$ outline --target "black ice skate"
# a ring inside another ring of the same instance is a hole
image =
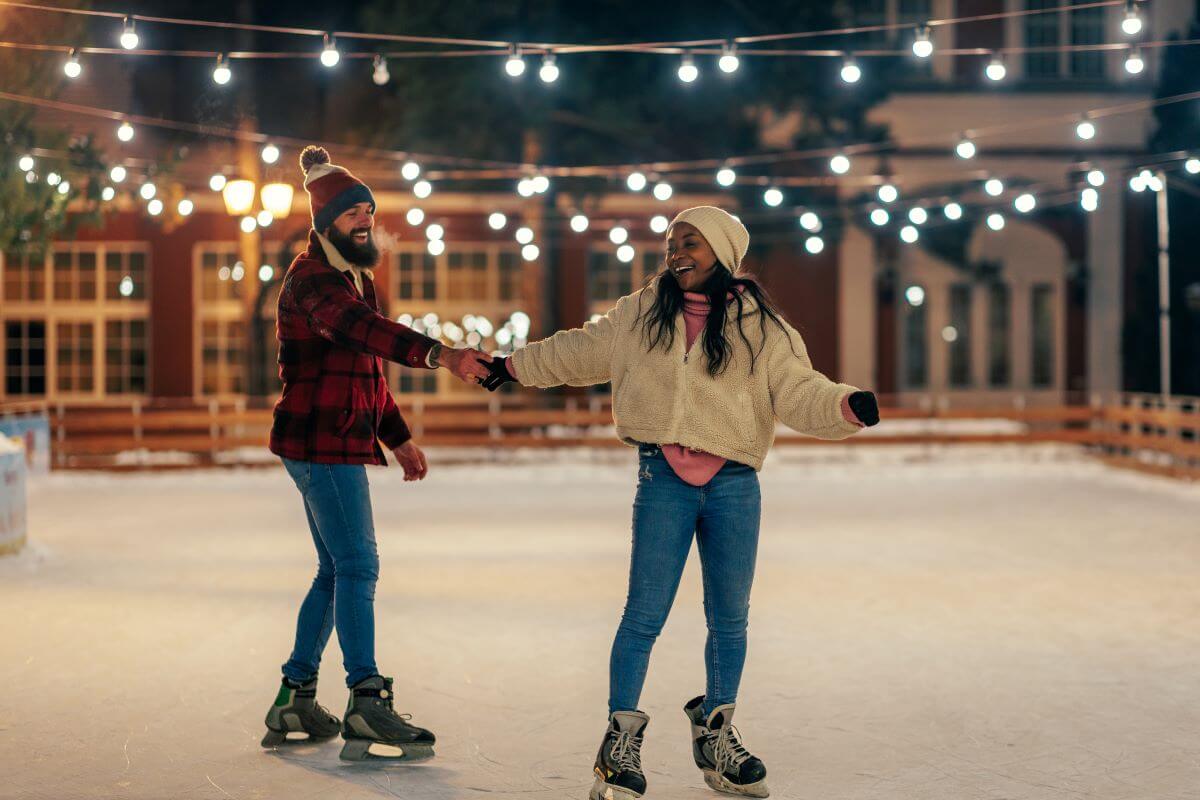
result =
[[[704,695],[687,702],[683,709],[691,722],[694,760],[703,773],[705,782],[710,788],[725,793],[764,798],[770,795],[765,781],[766,769],[762,761],[748,752],[738,739],[738,733],[731,724],[736,704],[727,704],[715,708],[706,720],[702,715]]]
[[[316,702],[317,679],[313,679],[303,685],[296,685],[284,678],[274,703],[266,716],[265,724],[268,730],[261,743],[264,748],[271,748],[286,744],[292,744],[323,740],[337,736],[340,729],[340,720]]]
[[[410,714],[396,714],[393,704],[392,679],[376,675],[360,682],[352,688],[342,727],[342,736],[346,741],[339,758],[349,761],[379,760],[408,761],[427,759],[434,755],[433,747],[436,739],[432,732],[412,725],[408,722]]]
[[[618,711],[610,715],[610,722],[599,750],[594,767],[596,778],[589,795],[589,800],[628,800],[641,797],[646,789],[646,782],[640,761],[640,749],[643,739],[643,733],[648,723],[648,715],[638,711]]]

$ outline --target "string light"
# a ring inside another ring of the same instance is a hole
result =
[[[30,171],[25,174],[26,184],[32,184],[37,182],[38,178],[35,172]]]
[[[146,200],[150,200],[155,197],[157,189],[154,183],[148,181],[143,183],[139,190],[139,193],[142,198]]]
[[[783,201],[784,197],[782,191],[774,187],[770,187],[764,191],[763,198],[764,201],[768,206],[775,207],[779,206]]]
[[[446,245],[444,241],[440,239],[433,240],[428,240],[426,247],[428,253],[433,256],[440,256],[445,251]]]
[[[666,201],[672,196],[673,190],[670,184],[665,182],[661,182],[656,184],[653,190],[653,194],[655,198],[661,201]]]
[[[925,209],[919,205],[910,209],[908,216],[909,220],[915,225],[923,225],[928,219],[928,215]]]
[[[274,277],[274,268],[270,265],[264,264],[260,266],[258,276],[261,283],[269,283]]]
[[[162,212],[164,207],[162,201],[158,199],[153,199],[147,204],[147,212],[153,216],[159,216]]]
[[[507,219],[506,215],[500,212],[494,212],[489,215],[488,220],[489,227],[494,230],[502,230],[507,224]]]
[[[46,177],[46,183],[51,186],[57,186],[61,182],[62,178],[58,173],[54,172],[49,172]]]
[[[627,229],[621,226],[616,226],[611,229],[609,233],[609,238],[612,243],[618,245],[624,244],[628,239],[628,233]]]
[[[209,186],[212,191],[219,192],[223,190],[227,182],[226,176],[222,174],[219,173],[212,175],[209,181]]]
[[[517,184],[517,193],[522,197],[531,197],[535,192],[533,181],[529,178],[521,178]]]
[[[18,166],[21,171],[26,172],[32,170],[36,163],[34,158],[29,155],[23,155],[18,161]]]
[[[1005,189],[1003,181],[997,178],[990,178],[985,182],[984,187],[985,192],[989,195],[994,197],[1002,195]]]
[[[665,232],[669,226],[669,220],[664,215],[656,215],[650,219],[649,228],[655,233],[661,234]]]
[[[531,228],[523,226],[517,229],[515,233],[515,239],[519,244],[526,245],[532,242],[534,238],[534,233]]]
[[[445,231],[443,226],[437,223],[433,223],[426,227],[425,232],[427,239],[431,241],[443,239]]]
[[[270,212],[264,209],[258,212],[255,218],[258,226],[264,228],[269,227],[275,219]]]
[[[1140,74],[1144,69],[1145,65],[1139,48],[1133,47],[1129,52],[1124,63],[1124,66],[1127,73],[1135,75]]]
[[[1126,5],[1124,17],[1121,24],[1122,31],[1128,36],[1135,36],[1143,30],[1144,25],[1137,4],[1134,0],[1129,0]]]
[[[1099,202],[1099,194],[1095,188],[1087,187],[1082,190],[1080,197],[1080,203],[1083,210],[1087,212],[1092,212],[1097,210]]]
[[[67,180],[63,180],[58,184],[57,188],[57,192],[62,195],[68,194],[70,190],[70,184]]]
[[[416,197],[420,199],[428,198],[432,192],[432,184],[426,180],[419,180],[413,186],[413,192]]]
[[[400,172],[403,179],[410,181],[415,180],[420,174],[421,170],[420,165],[413,161],[408,161],[402,165]]]
[[[1083,140],[1090,140],[1096,136],[1096,128],[1093,122],[1085,117],[1077,125],[1075,130],[1077,137]]]
[[[539,174],[531,179],[532,187],[535,193],[541,194],[547,192],[550,186],[550,181],[547,176]]]
[[[572,216],[569,223],[572,230],[577,233],[582,233],[588,229],[590,222],[587,216],[581,213]]]
[[[858,82],[862,76],[862,71],[855,60],[850,56],[846,56],[840,71],[841,80],[848,84],[853,84]]]
[[[1147,187],[1145,179],[1142,174],[1136,174],[1129,179],[1129,187],[1135,192],[1139,193],[1144,192]]]
[[[182,198],[177,205],[177,211],[180,216],[186,217],[191,215],[194,210],[194,205],[193,201],[187,198]]]
[[[906,225],[900,229],[900,237],[905,243],[910,244],[915,243],[919,237],[919,232],[917,228],[911,225]]]
[[[956,202],[948,202],[943,209],[943,213],[946,218],[952,221],[958,221],[963,215],[963,210],[960,204]]]
[[[280,156],[280,152],[278,147],[269,143],[261,149],[261,157],[264,162],[268,164],[273,164],[277,162]]]
[[[931,38],[929,26],[922,26],[916,30],[916,37],[912,45],[912,51],[915,56],[923,59],[928,58],[932,55],[934,48]]]
[[[893,203],[898,197],[899,193],[897,187],[893,184],[889,182],[880,186],[877,191],[877,196],[880,201],[884,203]]]
[[[134,137],[135,132],[133,126],[126,122],[122,122],[117,131],[117,136],[120,141],[125,142],[131,141]]]
[[[731,74],[737,71],[740,65],[740,61],[736,53],[736,45],[733,43],[728,43],[722,46],[722,54],[718,62],[718,65],[721,71],[727,74]]]
[[[628,176],[626,180],[626,184],[629,190],[637,192],[641,191],[647,186],[647,178],[641,171],[635,171]]]
[[[101,193],[101,199],[105,202],[110,202],[115,198],[116,190],[110,186],[106,186]]]
[[[526,69],[526,65],[518,47],[513,46],[505,63],[505,71],[508,76],[512,78],[516,78],[522,76]]]
[[[887,210],[880,208],[876,208],[871,212],[870,217],[871,222],[877,226],[881,227],[887,224],[890,220],[890,216]]]
[[[925,291],[921,286],[913,285],[906,288],[904,295],[907,302],[914,307],[919,307],[924,304],[925,296]]]
[[[698,67],[695,65],[693,57],[690,53],[684,53],[681,63],[677,71],[678,76],[681,81],[685,83],[691,83],[698,79],[699,73]]]
[[[996,211],[987,216],[986,221],[987,226],[993,231],[997,231],[1001,230],[1005,227],[1006,221],[1004,216]]]
[[[808,253],[815,255],[823,251],[824,247],[824,243],[822,238],[818,236],[809,236],[805,242],[805,247]]]
[[[1021,193],[1014,201],[1014,206],[1019,213],[1030,213],[1036,206],[1036,197],[1030,193]]]
[[[994,82],[1003,81],[1007,74],[1007,69],[1002,58],[999,54],[994,54],[985,69],[985,74],[988,79]]]
[[[82,72],[82,67],[79,61],[78,55],[76,49],[71,49],[67,60],[63,66],[64,73],[69,78],[74,79],[79,77]]]
[[[635,248],[631,245],[625,244],[617,248],[616,254],[618,259],[619,260],[624,263],[628,263],[632,262],[636,254]]]
[[[815,233],[820,231],[822,227],[822,223],[818,215],[811,211],[806,211],[799,216],[798,221],[800,226],[811,233]]]
[[[240,228],[245,234],[253,233],[257,227],[257,222],[254,216],[243,216],[240,222]]]
[[[1185,170],[1190,174],[1196,174],[1200,173],[1200,159],[1192,157],[1186,160],[1184,164]]]
[[[390,80],[390,73],[388,68],[387,59],[381,55],[375,55],[373,62],[372,80],[376,86],[385,86]]]
[[[219,85],[225,85],[229,83],[232,77],[232,73],[224,54],[218,55],[216,64],[212,73],[212,78],[215,83]]]
[[[132,50],[138,47],[139,41],[139,37],[136,31],[133,20],[126,16],[123,20],[122,33],[120,34],[119,41],[122,47],[127,50]]]
[[[111,168],[109,175],[111,180],[116,183],[120,183],[124,181],[127,175],[127,171],[126,168],[120,165],[116,165]]]
[[[968,136],[964,135],[957,144],[955,150],[958,157],[965,160],[973,158],[976,154],[977,150],[975,143]]]
[[[321,64],[327,68],[334,68],[340,61],[341,56],[336,46],[336,39],[332,35],[327,33],[324,37],[324,43],[320,58]]]
[[[531,262],[537,260],[540,253],[540,251],[536,244],[527,244],[522,247],[521,253],[524,260]]]
[[[560,72],[556,62],[554,53],[546,53],[543,57],[542,65],[539,70],[539,77],[543,82],[548,84],[553,83],[559,78]]]
[[[1105,182],[1106,177],[1103,171],[1099,169],[1091,169],[1086,175],[1086,179],[1089,184],[1094,187],[1101,187]]]
[[[736,173],[731,167],[725,167],[717,171],[716,180],[718,184],[724,187],[731,186],[736,180]]]
[[[421,208],[413,207],[408,210],[406,214],[406,221],[412,226],[419,226],[425,220],[425,213]]]
[[[850,158],[843,154],[839,154],[831,157],[829,164],[831,170],[837,174],[844,174],[848,172],[851,166]]]

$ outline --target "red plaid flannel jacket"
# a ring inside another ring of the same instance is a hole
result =
[[[277,332],[282,393],[274,409],[269,445],[272,453],[291,459],[322,463],[387,465],[377,438],[392,450],[412,438],[386,383],[383,358],[411,368],[427,369],[426,356],[435,341],[381,315],[372,279],[363,274],[363,295],[359,294],[351,277],[330,264],[314,232],[310,234],[309,248],[294,260],[284,277],[278,301]]]

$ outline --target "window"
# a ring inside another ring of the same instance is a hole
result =
[[[97,252],[93,249],[82,250],[74,248],[55,247],[52,258],[53,270],[54,301],[91,301],[97,298]]]
[[[243,365],[245,345],[245,326],[241,320],[206,319],[201,323],[202,381],[202,392],[207,395],[233,394],[243,392]]]
[[[1059,13],[1042,13],[1025,16],[1024,21],[1025,47],[1051,47],[1060,45],[1060,24]],[[1059,76],[1059,52],[1034,51],[1025,53],[1025,75],[1030,78],[1054,78]],[[1060,0],[1026,0],[1026,10],[1038,10],[1057,7],[1061,4]]]
[[[58,392],[91,393],[94,389],[94,325],[90,322],[58,322],[55,327],[56,339],[56,358],[55,369]]]
[[[1036,388],[1050,388],[1054,382],[1054,327],[1053,286],[1046,284],[1034,284],[1031,293],[1032,346],[1031,363],[1031,385]]]
[[[972,385],[971,364],[971,313],[972,293],[970,284],[956,284],[949,287],[949,326],[944,334],[948,347],[948,383],[953,388],[966,388]]]
[[[923,291],[920,295],[921,302],[914,304],[910,299],[904,303],[902,313],[903,371],[905,387],[912,389],[924,388],[928,381],[927,315]],[[906,294],[911,296],[917,294],[912,290],[919,287],[911,287]]]
[[[147,325],[144,319],[110,320],[105,323],[105,386],[107,394],[138,394],[147,392]]]
[[[205,303],[242,299],[246,280],[246,268],[237,258],[237,245],[233,243],[215,243],[203,246],[200,259],[201,298]]]
[[[3,299],[9,301],[43,301],[46,295],[46,267],[44,253],[24,251],[5,254],[3,261],[4,280],[3,285]]]
[[[988,384],[993,387],[1005,387],[1011,385],[1011,294],[1009,288],[1002,283],[994,283],[988,286]]]
[[[634,266],[620,261],[614,254],[603,250],[594,250],[588,254],[588,289],[589,297],[592,302],[603,301],[614,301],[632,292]]]
[[[499,295],[501,300],[513,301],[523,299],[522,282],[523,270],[522,261],[517,252],[511,251],[504,251],[499,254],[499,270],[500,288]]]
[[[398,373],[398,379],[395,385],[398,392],[408,394],[437,394],[437,371],[419,369],[399,368]]]
[[[1099,44],[1105,42],[1105,7],[1094,7],[1069,11],[1071,42],[1076,45]],[[1070,52],[1070,72],[1075,77],[1104,78],[1105,62],[1104,52],[1099,50],[1088,50]],[[1074,0],[1073,4],[1081,4],[1084,0]]]
[[[5,335],[5,391],[8,396],[44,396],[46,392],[46,325],[44,319],[30,320],[7,320],[4,325]]]
[[[147,296],[146,288],[147,284],[146,257],[144,252],[109,249],[105,252],[104,266],[105,300],[110,301],[126,301],[145,300]]]
[[[395,254],[395,270],[397,277],[397,297],[403,300],[418,299],[431,300],[437,297],[436,268],[435,257],[425,252],[402,252]]]
[[[488,297],[488,258],[486,252],[465,250],[450,252],[447,259],[447,285],[446,300],[480,300]]]
[[[852,25],[856,27],[865,27],[881,25],[886,25],[888,21],[888,0],[855,0],[851,7]],[[858,49],[874,49],[886,45],[889,32],[885,29],[856,34],[853,38],[853,46]]]

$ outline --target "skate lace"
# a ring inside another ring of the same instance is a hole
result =
[[[641,737],[634,736],[628,731],[623,731],[618,734],[610,750],[611,759],[623,770],[630,769],[641,773],[640,748],[642,741]]]
[[[737,768],[751,756],[739,740],[740,734],[734,726],[727,725],[714,734],[713,753],[718,772],[725,773],[730,767]]]

